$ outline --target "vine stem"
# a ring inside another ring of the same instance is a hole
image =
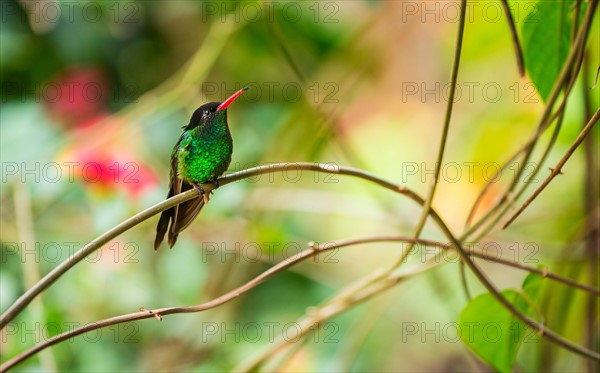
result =
[[[520,263],[520,262],[486,254],[483,250],[468,250],[469,255],[478,258],[487,260],[530,272],[535,273],[564,284],[573,287],[586,291],[596,296],[600,296],[600,289],[584,284],[548,271],[548,270]],[[407,238],[403,236],[376,236],[357,239],[340,240],[334,242],[317,245],[319,249],[331,246],[335,248],[340,248],[356,245],[383,242],[406,242],[457,251],[453,245],[443,242],[424,239],[420,239],[416,240]]]
[[[8,361],[0,367],[0,371],[6,370],[38,352],[73,336],[114,324],[150,318],[159,318],[167,314],[199,312],[220,305],[241,295],[282,270],[321,251],[334,248],[334,246],[327,247],[314,247],[301,253],[292,260],[281,262],[240,287],[222,296],[200,305],[188,307],[171,307],[151,311],[145,310],[135,313],[118,316],[87,325],[81,328],[58,335]],[[121,233],[162,211],[190,199],[201,197],[194,189],[161,202],[137,214],[106,232],[85,246],[49,273],[18,299],[2,316],[4,326],[34,299],[37,295],[50,286],[69,269],[84,258]],[[219,185],[225,185],[240,180],[272,172],[292,170],[304,170],[357,177],[374,183],[382,187],[404,195],[423,206],[426,202],[418,194],[403,186],[399,186],[376,176],[358,169],[328,164],[302,163],[278,163],[244,170],[219,178]],[[505,308],[528,325],[534,327],[541,335],[563,347],[580,355],[599,360],[600,355],[566,340],[551,330],[526,316],[513,306],[495,287],[483,272],[478,268],[462,245],[434,209],[430,209],[430,214],[454,247],[461,254],[462,258],[482,283]],[[357,297],[363,293],[357,291]],[[385,275],[380,278],[385,282]],[[388,283],[384,288],[392,286]],[[378,286],[376,281],[373,285]]]
[[[562,168],[580,145],[594,126],[597,124],[600,118],[600,109],[597,109],[594,115],[590,119],[568,150],[552,170],[549,176],[544,181],[510,218],[504,225],[502,229],[505,229],[529,206],[539,195],[556,176],[562,173]]]
[[[521,77],[525,76],[525,66],[523,50],[519,39],[518,34],[514,20],[507,0],[502,0],[501,2],[503,9],[506,14],[508,24],[515,52],[519,74]]]
[[[422,231],[429,216],[438,183],[447,141],[454,103],[458,73],[460,62],[464,32],[467,0],[462,0],[460,4],[460,14],[457,37],[455,46],[453,63],[451,68],[450,89],[444,119],[441,137],[438,150],[433,180],[426,199],[425,204],[417,224],[414,229],[414,240],[418,239]],[[410,244],[406,251],[404,251],[395,267],[400,266],[412,251],[412,247]]]
[[[57,335],[39,344],[4,363],[0,367],[0,372],[4,372],[37,353],[51,346],[79,335],[98,329],[117,324],[139,320],[153,318],[161,320],[163,316],[172,314],[193,313],[204,311],[219,306],[236,298],[254,288],[273,276],[297,263],[326,251],[337,249],[337,246],[331,245],[327,246],[309,245],[311,247],[275,265],[249,281],[235,289],[230,291],[223,295],[205,303],[193,306],[183,307],[170,307],[153,310],[142,309],[138,312],[116,316],[88,324],[80,328],[74,329]]]
[[[171,307],[154,310],[146,310],[105,319],[55,336],[6,362],[0,368],[1,373],[11,368],[46,348],[90,331],[122,323],[151,318],[163,319],[162,317],[171,314],[201,312],[221,305],[247,292],[282,271],[299,262],[323,252],[356,245],[383,242],[403,242],[456,250],[453,245],[436,241],[420,239],[416,241],[412,238],[400,236],[378,236],[364,238],[338,241],[321,244],[309,243],[309,249],[302,252],[275,265],[266,271],[239,287],[209,302],[194,306],[186,307]],[[398,273],[386,275],[384,271],[377,271],[360,280],[332,299],[342,299],[364,300],[386,289],[397,282],[389,283],[390,278],[398,279]],[[597,296],[600,295],[600,290],[590,286],[578,283],[572,280],[535,267],[528,266],[514,261],[490,256],[480,252],[472,250],[469,255],[532,272],[589,292]],[[321,322],[345,310],[338,307],[338,312],[319,315]],[[378,281],[385,281],[385,285],[373,285]],[[344,302],[349,307],[357,302]],[[365,289],[367,285],[375,286],[375,288]],[[406,272],[402,275],[406,278]]]
[[[581,26],[573,43],[566,60],[556,80],[548,97],[542,114],[538,120],[535,132],[531,138],[517,153],[523,154],[522,167],[518,168],[517,172],[510,185],[500,198],[498,202],[491,208],[480,218],[465,230],[460,239],[467,239],[490,219],[495,216],[497,216],[495,221],[490,224],[488,228],[492,226],[501,219],[507,208],[502,209],[506,203],[510,207],[516,200],[514,191],[517,186],[519,179],[522,177],[534,149],[538,141],[545,129],[549,127],[556,117],[556,113],[559,113],[563,109],[567,96],[563,97],[562,101],[554,116],[552,112],[563,88],[567,84],[570,77],[577,76],[580,67],[574,70],[574,66],[579,65],[579,59],[585,47],[587,36],[592,24],[596,8],[598,4],[598,0],[590,0],[588,7]],[[472,211],[479,206],[480,198],[473,206],[470,215],[475,213]],[[528,184],[526,184],[518,193],[519,195],[523,193]]]
[[[105,244],[119,235],[155,215],[172,207],[191,199],[200,197],[198,192],[194,189],[163,201],[133,216],[102,234],[87,244],[47,274],[24,293],[0,316],[0,331],[12,320],[38,295],[49,287],[65,273],[89,255],[97,250]],[[320,164],[304,162],[297,163],[281,163],[251,168],[221,177],[217,180],[221,186],[244,179],[272,172],[278,172],[291,170],[310,171],[351,176],[370,181],[392,191],[405,195],[419,204],[423,204],[424,200],[416,193],[403,186],[399,186],[362,170],[329,164]],[[442,219],[434,213],[434,219],[440,223]]]

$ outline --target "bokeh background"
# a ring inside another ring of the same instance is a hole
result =
[[[207,101],[221,101],[244,85],[251,88],[227,110],[235,147],[230,172],[269,162],[309,161],[358,167],[426,195],[432,176],[448,93],[448,84],[458,22],[458,3],[442,1],[232,2],[170,1],[4,1],[0,3],[1,140],[2,183],[1,188],[2,258],[0,305],[3,311],[29,286],[77,249],[116,224],[166,197],[170,152],[194,109]],[[11,324],[1,339],[3,361],[57,333],[104,318],[138,310],[206,302],[247,281],[281,259],[306,248],[307,243],[378,235],[411,234],[421,211],[412,201],[355,178],[291,172],[244,180],[219,189],[191,227],[181,234],[175,249],[152,250],[157,216],[131,229],[67,273]],[[297,319],[351,282],[396,260],[402,245],[376,244],[342,249],[330,256],[300,263],[231,302],[207,312],[173,316],[112,327],[61,343],[20,365],[16,371],[227,371],[267,349],[280,335],[293,336]],[[519,77],[507,24],[498,1],[472,2],[468,12],[457,97],[440,183],[434,205],[454,231],[462,232],[471,205],[496,168],[529,138],[544,105],[527,77]],[[335,318],[309,337],[277,371],[478,371],[487,369],[450,330],[467,301],[461,286],[457,261],[454,255],[440,265]],[[546,267],[582,282],[587,282],[583,236],[588,217],[584,207],[585,158],[579,150],[559,177],[508,231],[494,231],[479,244],[494,243],[504,257]],[[583,344],[582,315],[586,297],[557,284],[556,302],[542,305],[556,316],[550,323],[568,338]],[[520,364],[524,370],[538,368],[549,352],[557,356],[547,369],[585,370],[583,360],[535,338],[521,350]],[[581,81],[570,101],[563,128],[545,169],[557,162],[580,130],[584,118]],[[483,267],[500,288],[519,287],[526,273],[483,261]],[[509,169],[486,197],[481,208],[491,205],[515,172]],[[591,77],[598,62],[598,32],[591,35]],[[531,2],[515,2],[515,22],[522,23]],[[428,223],[422,237],[444,240],[438,229]],[[484,291],[468,274],[473,295]],[[419,263],[426,254],[419,251],[407,263]],[[537,187],[546,174],[543,170],[531,188]],[[598,107],[598,88],[592,98]]]

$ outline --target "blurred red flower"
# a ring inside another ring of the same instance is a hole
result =
[[[103,193],[122,190],[131,196],[136,196],[148,189],[157,185],[158,179],[154,172],[131,151],[135,148],[135,140],[128,138],[123,140],[122,129],[126,123],[118,117],[110,115],[106,102],[109,96],[105,77],[98,68],[77,67],[60,74],[54,79],[53,83],[61,93],[51,100],[45,96],[45,103],[51,117],[66,128],[70,137],[59,158],[69,174],[94,190]]]

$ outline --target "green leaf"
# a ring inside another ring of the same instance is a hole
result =
[[[539,0],[526,16],[522,26],[522,41],[526,68],[533,83],[544,101],[548,98],[553,86],[568,55],[570,46],[571,27],[573,15],[573,0],[552,1]]]
[[[489,292],[471,300],[463,310],[459,318],[459,324],[461,332],[461,340],[479,356],[496,370],[502,372],[510,372],[516,358],[525,330],[525,325],[517,319],[498,302]],[[504,290],[501,294],[513,303],[519,296],[516,290]]]
[[[530,272],[523,282],[522,287],[523,291],[532,301],[537,299],[540,289],[542,285],[543,277],[536,273]]]
[[[463,310],[459,318],[460,335],[463,342],[481,358],[499,372],[511,372],[519,350],[527,331],[527,326],[502,306],[489,292],[471,300]],[[503,291],[500,293],[526,315],[531,315],[541,287],[543,278],[535,273],[530,273],[524,280],[521,293],[511,289]]]

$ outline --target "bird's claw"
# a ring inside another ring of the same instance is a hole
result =
[[[213,189],[208,189],[208,191],[207,191],[199,184],[193,184],[195,189],[201,194],[204,202],[204,204],[208,204],[209,200],[210,200],[209,195],[213,193],[212,190]]]

